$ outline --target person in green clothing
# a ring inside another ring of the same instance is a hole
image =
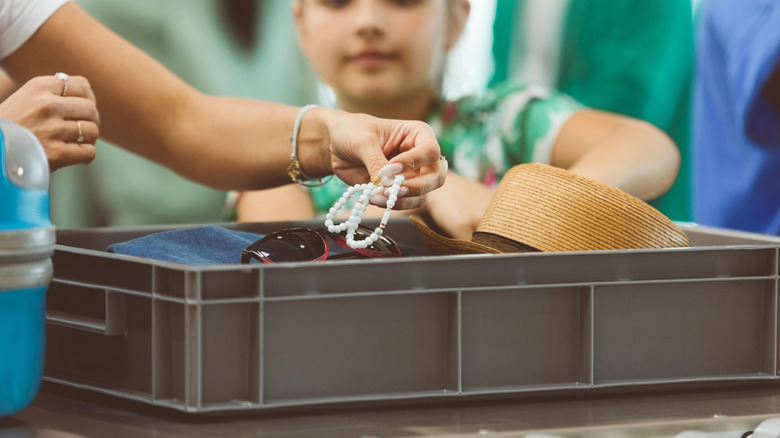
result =
[[[493,54],[495,69],[490,84],[500,83],[510,78],[519,78],[556,88],[590,107],[623,114],[650,122],[664,131],[674,140],[681,152],[682,164],[678,178],[668,193],[651,203],[674,220],[691,220],[689,131],[690,117],[690,100],[694,63],[694,42],[692,2],[685,0],[615,0],[606,3],[600,0],[497,0],[493,34]]]
[[[589,109],[563,93],[535,85],[509,82],[495,86],[483,95],[462,98],[449,102],[440,97],[446,55],[457,43],[470,11],[470,2],[466,0],[421,0],[413,2],[378,0],[354,0],[331,3],[308,0],[297,0],[294,11],[299,40],[305,54],[320,79],[334,90],[340,109],[396,119],[425,120],[433,127],[451,170],[443,187],[428,196],[424,212],[452,237],[470,238],[501,178],[514,165],[527,162],[540,162],[554,165],[594,178],[645,199],[656,197],[669,188],[678,172],[679,154],[671,140],[651,124],[615,114]],[[311,219],[326,212],[345,190],[344,185],[332,182],[322,187],[308,189],[292,186],[242,194],[238,206],[238,219],[242,221]]]
[[[79,5],[122,36],[151,55],[199,91],[209,94],[257,99],[298,106],[317,101],[318,95],[317,83],[297,45],[290,13],[292,0],[275,1],[247,0],[133,0],[78,0]],[[70,166],[52,174],[52,220],[58,228],[76,228],[104,226],[192,223],[211,223],[224,220],[225,193],[185,179],[167,168],[103,141],[98,141],[96,159],[88,166]]]

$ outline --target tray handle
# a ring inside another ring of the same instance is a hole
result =
[[[47,308],[46,315],[47,324],[65,327],[110,336],[122,336],[126,334],[124,296],[118,292],[102,289],[105,299],[105,318],[77,314],[71,312]]]

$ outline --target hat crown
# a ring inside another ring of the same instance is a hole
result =
[[[476,242],[480,233],[490,233],[544,251],[568,251],[676,247],[691,246],[688,237],[667,217],[645,202],[625,192],[600,182],[560,168],[538,163],[529,163],[513,167],[505,174],[477,228]]]

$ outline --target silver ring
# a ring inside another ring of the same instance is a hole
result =
[[[77,126],[78,130],[78,135],[76,141],[76,143],[83,143],[84,139],[82,131],[81,123],[80,121],[76,121]]]
[[[61,93],[61,96],[66,96],[68,89],[68,83],[69,75],[65,73],[61,72],[55,73],[55,77],[62,80],[63,82],[63,89]]]

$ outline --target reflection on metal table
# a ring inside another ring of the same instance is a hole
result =
[[[392,407],[286,412],[282,414],[260,413],[233,415],[194,415],[52,384],[44,384],[43,390],[30,407],[12,417],[0,420],[0,438],[86,438],[99,437],[232,438],[245,437],[274,438],[335,437],[342,438],[403,438],[426,437],[469,438],[499,437],[504,438],[615,438],[619,437],[688,438],[739,438],[768,419],[780,416],[780,390],[774,385],[754,385],[728,388],[666,391],[658,389],[650,392],[626,394],[589,394],[580,396],[526,398]]]

